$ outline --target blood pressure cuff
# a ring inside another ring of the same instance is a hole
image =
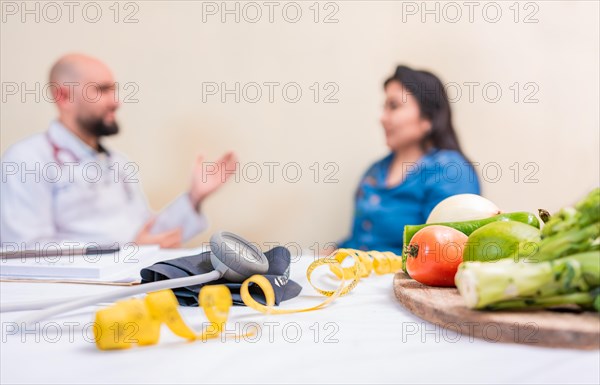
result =
[[[142,284],[152,282],[185,277],[207,273],[214,270],[210,260],[210,250],[199,254],[159,262],[141,270]],[[298,296],[302,288],[299,284],[289,279],[291,259],[290,253],[287,248],[279,246],[265,252],[270,267],[264,276],[272,285],[275,295],[275,304],[279,305],[281,301],[285,301]],[[185,306],[198,306],[198,297],[200,289],[207,284],[213,285],[222,284],[230,289],[234,305],[244,305],[240,295],[241,283],[231,282],[223,278],[209,283],[172,289],[180,305]],[[263,292],[256,284],[250,283],[248,288],[251,295],[259,303],[266,304]]]

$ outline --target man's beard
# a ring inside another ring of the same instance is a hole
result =
[[[78,118],[78,122],[81,127],[88,133],[96,137],[116,135],[119,131],[119,127],[116,121],[110,124],[106,124],[102,118],[87,118],[89,119]]]

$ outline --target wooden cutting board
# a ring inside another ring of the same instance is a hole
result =
[[[394,289],[395,295],[403,306],[422,319],[443,327],[449,329],[449,336],[454,339],[458,332],[471,337],[479,338],[492,342],[517,343],[557,348],[600,349],[600,315],[594,312],[577,312],[573,310],[555,311],[544,310],[534,311],[480,311],[468,309],[464,304],[456,288],[439,288],[426,286],[411,279],[404,273],[397,273],[394,278]]]

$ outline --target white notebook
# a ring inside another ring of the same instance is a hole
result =
[[[95,255],[76,255],[41,257],[15,258],[1,258],[0,263],[0,278],[9,280],[22,279],[57,280],[111,282],[127,282],[139,280],[139,271],[143,268],[151,265],[160,260],[159,246],[139,246],[135,250],[123,249],[117,252]]]

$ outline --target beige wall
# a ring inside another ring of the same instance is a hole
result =
[[[486,3],[478,3],[469,22],[469,9],[461,2],[462,19],[452,23],[456,11],[441,1],[439,23],[429,14],[424,24],[420,12],[410,15],[422,2],[336,1],[338,23],[314,23],[311,2],[299,2],[303,17],[295,24],[282,19],[283,2],[275,8],[273,24],[268,22],[268,8],[262,5],[262,19],[256,23],[235,22],[230,14],[224,24],[216,14],[203,21],[203,9],[212,6],[205,2],[172,2],[148,1],[120,6],[119,23],[115,23],[111,2],[98,2],[103,13],[96,24],[83,19],[81,2],[69,23],[68,9],[63,7],[61,20],[50,24],[56,10],[41,7],[39,23],[29,14],[23,24],[20,8],[15,16],[4,1],[1,31],[1,74],[3,85],[14,82],[33,88],[37,81],[43,87],[50,64],[63,53],[80,50],[103,59],[112,67],[119,82],[138,84],[137,103],[124,103],[119,114],[123,132],[109,143],[138,163],[146,191],[153,207],[159,209],[187,185],[195,152],[204,151],[212,158],[231,148],[237,151],[243,164],[270,162],[298,162],[304,175],[298,183],[285,182],[279,165],[270,184],[264,167],[261,183],[242,181],[230,184],[204,205],[212,223],[209,230],[194,240],[194,244],[207,240],[214,229],[231,229],[259,242],[296,242],[305,247],[344,236],[350,226],[353,192],[360,175],[371,162],[387,153],[378,119],[383,99],[381,84],[399,62],[432,70],[447,83],[461,84],[462,97],[453,103],[455,123],[467,155],[482,164],[496,162],[504,172],[498,182],[483,181],[484,194],[506,210],[535,210],[542,206],[554,211],[599,184],[599,3],[590,1],[552,1],[521,4],[517,23],[512,2],[498,2],[488,6],[485,20],[482,10]],[[55,114],[52,104],[28,95],[25,103],[4,89],[1,116],[1,150],[32,133],[45,129]],[[273,103],[268,103],[265,86],[262,99],[258,103],[220,101],[216,95],[202,102],[202,82],[225,82],[231,86],[235,81],[245,84],[252,82],[298,82],[303,92],[301,102],[287,103],[278,89]],[[339,103],[332,103],[314,102],[311,84],[337,83]],[[495,104],[483,99],[482,86],[496,82],[503,94]],[[323,183],[326,162],[338,164],[337,183]],[[535,168],[524,169],[528,161],[537,164],[536,183],[524,183],[526,175]],[[311,164],[320,163],[320,182],[315,184]],[[134,10],[137,23],[122,23],[124,16]],[[468,82],[480,82],[469,102]],[[321,4],[320,19],[336,9]],[[516,103],[511,86],[518,81],[521,89]],[[496,3],[502,12],[499,22],[492,23]],[[534,11],[538,23],[523,23],[526,16]],[[521,168],[517,183],[511,166],[517,161]],[[536,86],[535,103],[523,103]],[[94,18],[94,8],[87,8],[87,18]],[[246,8],[248,18],[254,17],[254,9]],[[488,179],[495,177],[490,167]],[[524,83],[535,83],[525,90]]]

